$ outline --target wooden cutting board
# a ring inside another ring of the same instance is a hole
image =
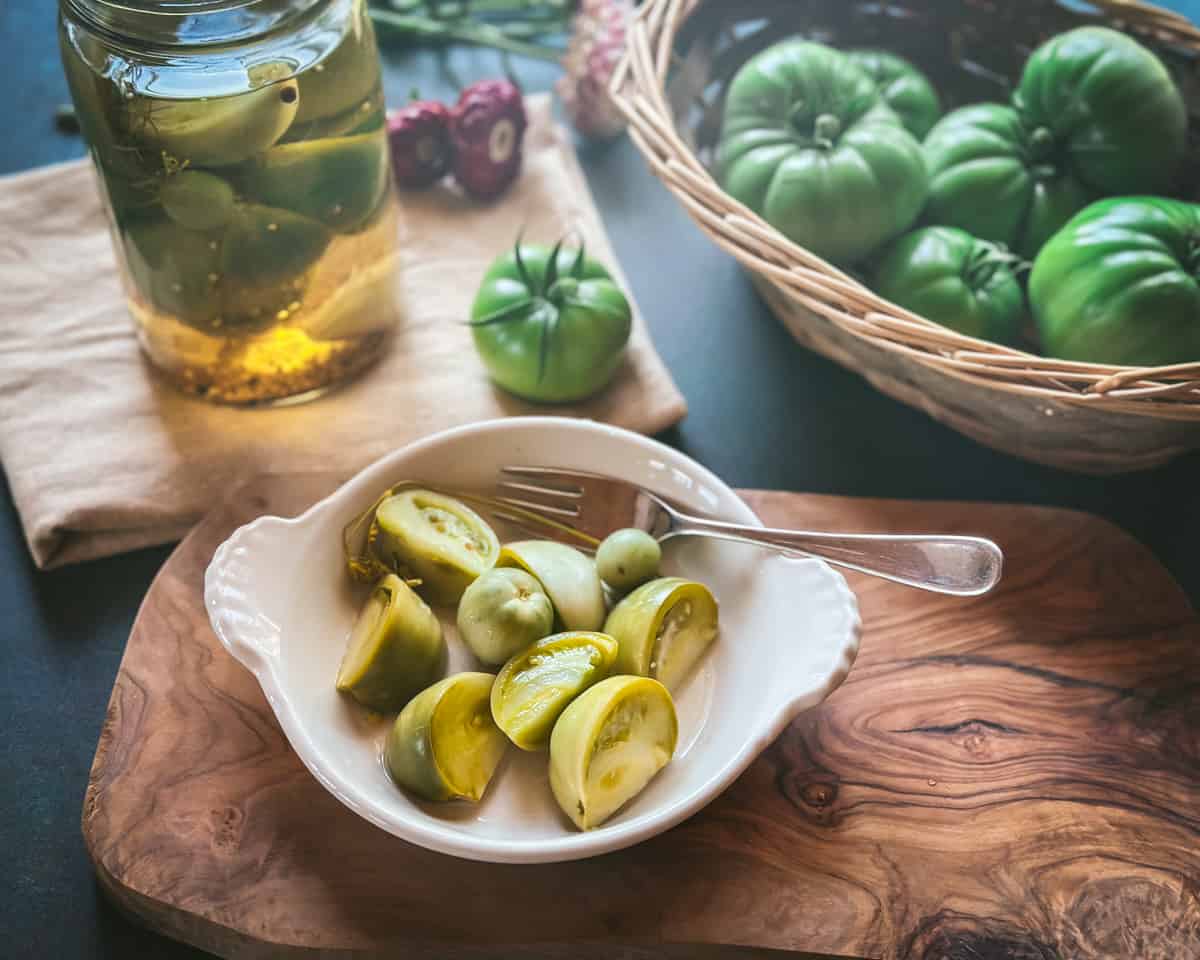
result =
[[[224,653],[208,626],[201,600],[201,576],[215,546],[237,525],[261,513],[294,514],[332,487],[330,478],[267,477],[240,492],[185,539],[159,573],[136,620],[112,695],[83,805],[83,835],[101,882],[113,899],[148,926],[226,957],[381,955],[404,958],[529,958],[775,957],[777,950],[920,960],[1178,960],[1200,956],[1200,626],[1184,594],[1146,549],[1108,523],[1084,514],[1032,507],[866,500],[766,492],[744,494],[766,523],[850,530],[972,532],[995,537],[1008,556],[1003,586],[986,599],[952,600],[853,575],[865,622],[861,655],[847,682],[826,703],[798,720],[725,794],[689,822],[641,846],[588,861],[539,867],[463,862],[409,845],[361,821],[319,786],[291,752],[252,676]]]

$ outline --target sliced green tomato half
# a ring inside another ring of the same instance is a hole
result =
[[[447,605],[456,604],[469,584],[495,563],[500,551],[499,543],[490,526],[470,508],[452,497],[422,489],[402,491],[387,498],[376,509],[372,550],[386,567],[420,580],[419,592],[433,603]]]
[[[718,633],[718,608],[715,598],[704,584],[673,577],[650,580],[620,601],[606,619],[604,631],[616,639],[620,648],[616,668],[617,672],[653,677],[675,692]]]
[[[555,607],[557,627],[569,631],[595,631],[600,629],[604,621],[605,609],[602,585],[594,563],[589,557],[567,545],[550,541],[517,541],[504,546],[496,563],[500,567],[519,567],[532,575],[539,581]]]
[[[491,707],[494,720],[514,744],[524,750],[539,750],[547,746],[555,721],[575,697],[610,673],[618,652],[617,642],[606,634],[580,631],[556,634],[537,641],[511,658],[497,675],[491,694]]]
[[[440,622],[427,605],[396,575],[386,575],[372,590],[352,630],[346,652],[337,675],[336,687],[369,709],[382,713],[398,710],[442,672],[446,658],[446,646]]]
[[[291,143],[277,146],[265,152],[243,176],[242,188],[246,195],[265,205],[282,208],[321,222],[335,231],[346,232],[361,226],[379,207],[387,189],[389,174],[387,136],[381,128],[378,132],[353,136]]]
[[[566,815],[583,831],[599,826],[645,788],[652,778],[670,761],[676,747],[678,731],[675,709],[669,691],[655,679],[618,675],[599,682],[579,696],[564,711],[554,727],[550,742],[550,782],[555,798]]]
[[[469,672],[454,675],[436,683],[413,698],[396,719],[385,744],[385,764],[390,775],[397,784],[424,799],[436,802],[463,799],[477,802],[482,798],[509,742],[492,719],[489,699],[494,677],[488,673]]]
[[[148,117],[130,116],[127,122],[132,130],[155,147],[192,166],[220,166],[237,164],[275,144],[291,126],[299,106],[299,87],[295,79],[286,79],[252,91],[227,97],[180,100],[157,99],[132,101],[131,110],[148,109]]]

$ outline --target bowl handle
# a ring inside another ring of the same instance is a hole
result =
[[[217,548],[205,573],[204,590],[205,607],[212,627],[219,640],[232,656],[257,675],[278,660],[280,649],[280,628],[263,610],[259,599],[264,595],[264,587],[249,557],[266,553],[283,557],[296,555],[287,545],[299,528],[293,521],[265,515],[241,527]]]

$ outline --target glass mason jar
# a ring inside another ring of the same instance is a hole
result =
[[[305,399],[358,372],[380,355],[399,316],[394,277],[398,254],[397,206],[391,178],[379,60],[365,0],[137,0],[60,0],[60,38],[63,61],[78,117],[98,173],[127,297],[146,353],[169,378],[188,392],[220,402],[247,404]]]

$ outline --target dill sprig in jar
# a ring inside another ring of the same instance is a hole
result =
[[[224,403],[247,404],[305,399],[357,373],[380,355],[399,316],[396,297],[397,209],[390,174],[380,64],[365,0],[142,0],[136,8],[120,0],[60,0],[60,37],[63,60],[76,111],[98,173],[127,299],[147,355],[173,382],[193,394]]]

